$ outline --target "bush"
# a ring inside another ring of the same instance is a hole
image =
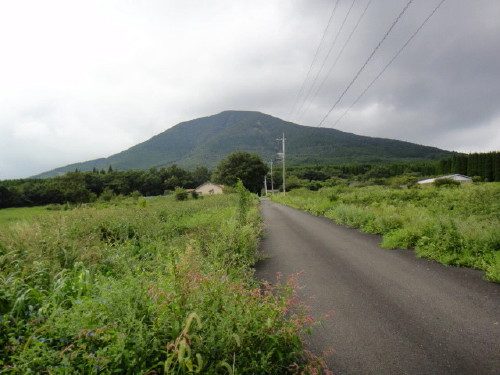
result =
[[[419,180],[415,177],[411,176],[401,176],[399,177],[395,177],[391,179],[391,183],[390,186],[394,188],[409,188],[415,186]]]
[[[448,178],[439,178],[434,180],[433,185],[436,187],[456,187],[460,186],[460,182],[456,180]]]
[[[175,200],[180,201],[184,201],[188,199],[188,193],[185,189],[178,187],[176,187],[174,192],[174,196]]]
[[[131,194],[130,192],[130,197],[134,198],[135,199],[140,199],[138,198],[143,196],[142,195],[138,190],[134,190]]]
[[[116,195],[112,189],[106,188],[101,194],[99,197],[99,199],[103,201],[108,202],[116,198]]]

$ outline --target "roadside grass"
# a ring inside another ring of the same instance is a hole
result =
[[[15,221],[0,230],[0,373],[97,374],[276,374],[290,372],[303,374],[321,371],[321,363],[303,350],[301,337],[311,328],[312,320],[301,306],[295,306],[295,290],[293,280],[272,286],[258,284],[252,277],[251,265],[255,262],[261,225],[256,198],[244,192],[237,194],[207,197],[198,200],[176,201],[171,196],[140,201],[130,199],[115,203],[91,205],[32,219]]]
[[[470,267],[484,270],[489,281],[500,282],[500,183],[488,183],[486,184],[470,184],[452,188],[444,187],[435,187],[400,189],[379,186],[324,188],[317,192],[302,189],[294,190],[285,196],[273,196],[273,200],[311,213],[318,216],[324,216],[331,219],[337,223],[358,228],[365,232],[383,235],[381,246],[387,248],[413,248],[418,256],[432,259],[444,264]]]

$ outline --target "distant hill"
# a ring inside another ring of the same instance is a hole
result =
[[[286,155],[288,165],[364,163],[379,163],[401,161],[435,160],[450,156],[451,152],[432,147],[395,140],[361,136],[333,129],[302,126],[259,112],[243,111],[227,111],[214,115],[180,123],[146,141],[119,153],[108,157],[64,166],[35,176],[40,178],[56,176],[77,169],[81,171],[89,171],[95,169],[107,169],[111,165],[114,170],[147,169],[154,167],[162,167],[174,164],[186,169],[190,169],[200,166],[213,167],[222,159],[232,152],[240,150],[258,154],[266,161],[274,160],[281,147],[280,143],[275,140],[285,134],[286,140]]]

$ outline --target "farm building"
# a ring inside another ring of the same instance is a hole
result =
[[[195,190],[198,194],[203,195],[223,194],[223,189],[224,185],[220,185],[209,182],[206,182],[196,188]]]
[[[471,178],[467,176],[459,174],[454,174],[452,175],[442,176],[434,178],[422,180],[417,182],[419,184],[426,184],[433,183],[435,180],[440,179],[451,179],[457,181],[461,183],[468,183],[473,182]]]

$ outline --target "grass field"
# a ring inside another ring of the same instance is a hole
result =
[[[402,189],[377,186],[324,188],[317,192],[308,191],[304,189],[294,190],[285,196],[273,196],[275,201],[309,212],[315,215],[327,217],[340,224],[356,227],[368,233],[382,234],[381,246],[387,248],[413,248],[418,256],[429,258],[445,264],[472,267],[486,271],[487,279],[500,283],[500,183],[488,183],[486,184],[469,184],[456,187],[433,187]]]
[[[46,209],[46,207],[24,207],[22,208],[10,208],[0,209],[0,228],[21,220],[30,221],[38,217],[53,214],[54,212]]]
[[[320,361],[303,352],[301,337],[312,323],[301,307],[295,305],[294,288],[285,281],[275,286],[260,285],[252,278],[261,225],[255,197],[242,191],[238,194],[207,197],[203,199],[178,202],[171,197],[122,201],[116,204],[82,207],[38,216],[44,209],[6,210],[1,213],[8,224],[0,228],[0,372],[18,374],[112,374],[260,374],[299,373],[312,373],[321,367]]]

